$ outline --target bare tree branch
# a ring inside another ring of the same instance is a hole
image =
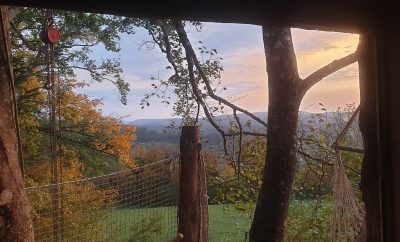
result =
[[[193,92],[196,98],[196,100],[203,108],[203,110],[207,118],[210,123],[221,135],[223,139],[224,145],[224,150],[226,156],[228,154],[226,146],[226,142],[225,133],[217,123],[216,123],[208,109],[199,91],[197,84],[195,80],[195,77],[193,69],[193,63],[191,58],[190,57],[189,53],[186,52],[187,62],[188,62],[189,80],[191,84]]]
[[[18,95],[17,100],[19,102],[23,101],[21,100],[27,99],[31,97],[39,94],[39,90],[45,87],[41,86],[39,87],[38,87],[31,89],[27,91],[22,95]]]
[[[39,49],[32,47],[30,43],[29,43],[30,41],[26,39],[23,35],[18,29],[13,22],[10,22],[10,25],[13,30],[21,41],[24,46],[28,49],[32,51],[38,51]]]
[[[173,60],[172,53],[171,54],[172,48],[168,37],[168,33],[162,22],[159,20],[155,20],[154,23],[158,25],[161,28],[163,35],[162,37],[165,47],[164,49],[160,42],[156,40],[154,35],[152,33],[152,37],[154,41],[158,44],[161,50],[161,51],[165,53],[167,57],[167,59],[172,66],[176,74],[180,73],[179,72],[179,70],[177,66]]]
[[[319,163],[331,166],[333,166],[333,164],[329,163],[329,162],[320,158],[314,157],[300,149],[298,149],[297,152],[306,158],[319,162]]]
[[[353,123],[357,116],[360,110],[360,104],[355,111],[353,113],[351,117],[347,122],[345,126],[340,133],[334,142],[333,141],[332,148],[334,148],[338,146],[340,142],[346,134],[348,130]]]
[[[346,56],[340,59],[335,60],[332,62],[314,72],[302,81],[300,82],[301,88],[304,92],[308,91],[311,87],[320,81],[324,78],[345,67],[349,65],[358,61],[359,55],[358,49],[357,51]]]
[[[267,137],[267,134],[265,133],[259,133],[255,132],[243,131],[242,134],[245,135],[259,137]],[[227,133],[226,135],[227,137],[236,136],[240,135],[240,132],[235,132],[233,133]]]
[[[265,126],[267,126],[266,122],[265,122],[250,112],[239,107],[230,102],[223,98],[215,94],[211,86],[210,81],[207,76],[204,72],[191,45],[186,33],[183,25],[181,21],[174,20],[173,22],[175,26],[176,30],[187,55],[187,58],[191,58],[206,86],[208,95],[215,100],[216,100],[231,108],[232,110],[236,110],[241,112],[247,115],[256,121]]]
[[[65,48],[68,49],[75,47],[92,47],[98,45],[101,41],[100,39],[92,43],[88,44],[76,44],[66,45],[64,44],[59,46],[59,49]]]
[[[343,146],[338,145],[334,147],[337,148],[335,149],[346,151],[353,152],[361,154],[365,153],[364,152],[364,150],[360,148],[355,147]]]
[[[9,17],[10,23],[12,19],[17,15],[22,12],[26,10],[26,7],[25,9],[22,7],[10,6],[9,9]]]
[[[238,174],[240,174],[241,155],[242,151],[242,144],[243,128],[238,116],[237,115],[236,110],[234,110],[233,113],[235,119],[238,125],[239,131],[239,142],[238,140],[239,148],[237,158],[237,165],[238,163],[237,170]]]

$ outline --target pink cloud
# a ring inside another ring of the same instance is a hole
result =
[[[225,54],[223,62],[225,69],[222,76],[222,85],[227,86],[228,90],[226,93],[234,99],[236,104],[252,111],[266,111],[268,106],[268,96],[266,67],[263,47],[249,47],[247,48],[240,48],[232,52]],[[328,32],[293,29],[293,39],[297,56],[300,77],[305,77],[318,69],[334,60],[342,57],[350,53],[355,51],[358,43],[358,35]],[[350,103],[359,103],[358,67],[356,63],[328,77],[312,88],[305,96],[301,106],[306,111],[318,112],[320,109],[317,104],[321,102],[325,104],[329,111],[333,111],[339,106],[343,106]]]

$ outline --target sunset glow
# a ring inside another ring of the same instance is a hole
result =
[[[222,63],[224,67],[221,88],[225,86],[227,90],[221,94],[247,110],[254,111],[267,111],[268,103],[268,84],[265,59],[262,38],[262,30],[260,26],[237,24],[228,24],[206,23],[201,33],[189,29],[188,34],[194,46],[200,40],[209,48],[217,48],[219,56],[223,58]],[[138,31],[136,36],[122,39],[121,43],[122,53],[120,57],[125,76],[131,86],[131,92],[128,97],[128,105],[124,106],[118,102],[118,94],[116,88],[108,83],[94,83],[91,87],[80,91],[96,98],[103,98],[103,113],[121,116],[130,115],[127,120],[146,118],[165,118],[171,116],[171,109],[155,99],[149,109],[140,110],[139,102],[143,95],[150,92],[152,83],[151,76],[166,75],[165,68],[168,64],[163,54],[156,50],[138,50],[139,42],[149,38],[146,34]],[[297,57],[300,77],[304,78],[314,71],[331,62],[355,51],[358,43],[358,35],[350,34],[293,29],[293,40]],[[358,65],[354,64],[326,78],[312,88],[305,96],[301,106],[301,110],[313,112],[320,112],[319,102],[323,103],[329,111],[334,111],[337,107],[359,102]],[[101,57],[101,49],[95,51],[95,57]],[[79,77],[85,80],[85,73],[80,73]]]

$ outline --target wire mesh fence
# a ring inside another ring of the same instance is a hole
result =
[[[133,169],[96,177],[50,185],[35,187],[30,187],[26,189],[33,208],[33,223],[36,241],[150,241],[168,241],[175,237],[177,230],[177,205],[179,197],[179,155],[171,158]]]

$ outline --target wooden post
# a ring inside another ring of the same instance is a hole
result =
[[[203,203],[206,201],[205,176],[205,171],[202,157],[201,156],[200,132],[198,126],[184,126],[181,133],[180,146],[181,169],[180,176],[180,193],[178,213],[179,223],[178,229],[179,233],[183,234],[183,242],[203,242],[208,241],[208,205]]]

